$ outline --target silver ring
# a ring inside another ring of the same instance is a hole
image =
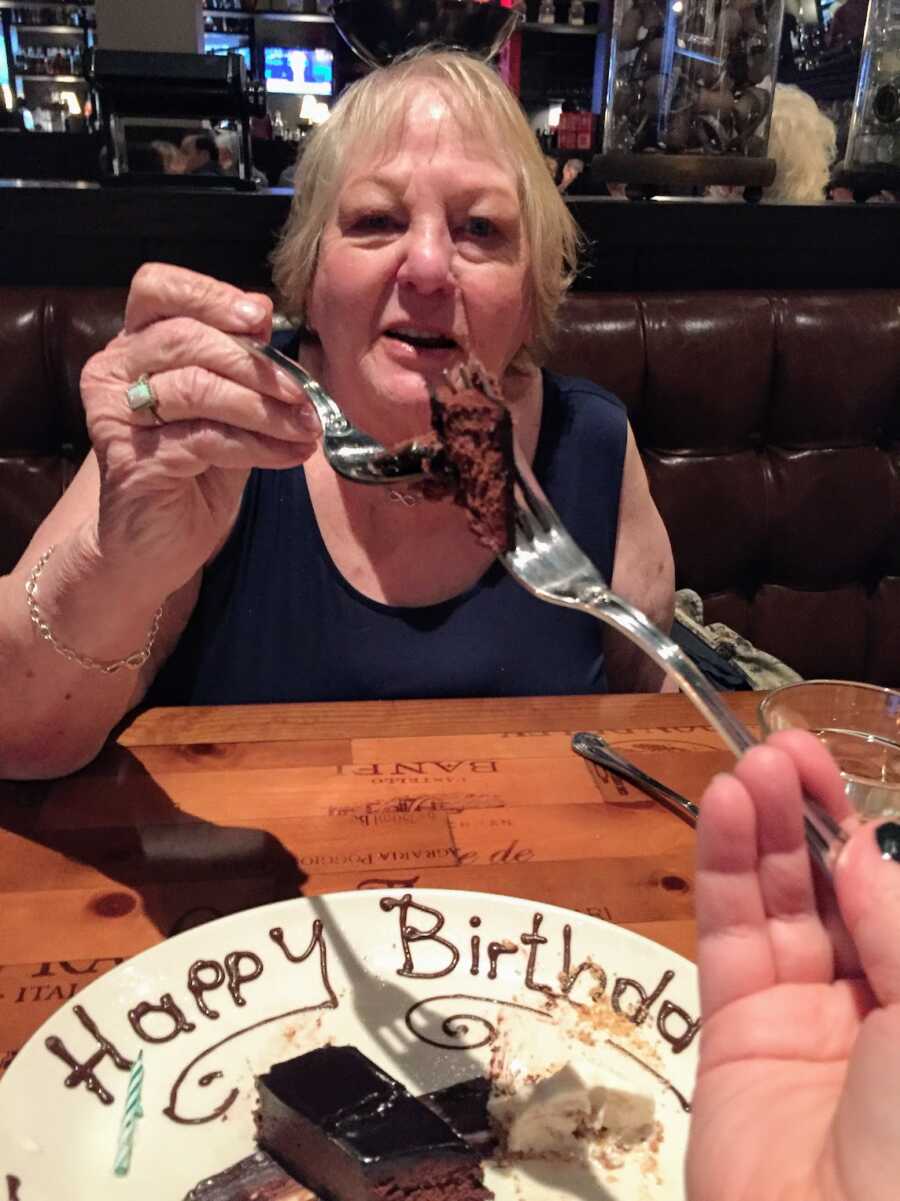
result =
[[[133,412],[139,412],[148,411],[155,423],[160,425],[165,424],[164,419],[159,414],[157,408],[158,401],[148,374],[144,373],[126,389],[126,398],[129,408]]]

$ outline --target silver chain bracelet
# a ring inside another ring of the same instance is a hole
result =
[[[57,547],[53,545],[41,556],[25,584],[26,599],[31,619],[41,638],[50,643],[53,648],[66,659],[88,670],[97,670],[111,675],[123,668],[138,670],[146,664],[158,633],[164,606],[159,607],[154,615],[146,641],[141,649],[124,658],[109,662],[100,661],[82,654],[59,641],[48,626],[42,615],[36,599],[38,581],[45,566]]]

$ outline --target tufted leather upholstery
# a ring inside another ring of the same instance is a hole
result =
[[[900,291],[768,294],[735,291],[682,294],[575,294],[568,299],[552,368],[585,376],[616,392],[627,403],[655,497],[672,540],[679,587],[694,587],[706,601],[707,621],[722,620],[808,676],[831,676],[900,685]],[[0,298],[0,571],[10,570],[36,527],[70,480],[88,446],[77,392],[81,365],[120,327],[123,290],[4,288]]]

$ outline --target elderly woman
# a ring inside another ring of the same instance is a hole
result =
[[[95,755],[114,724],[140,700],[193,704],[646,690],[660,686],[657,670],[589,617],[541,603],[522,590],[469,534],[465,514],[451,502],[422,502],[414,491],[350,484],[333,473],[319,449],[317,419],[299,387],[236,344],[228,334],[271,335],[271,301],[177,268],[148,264],[133,278],[122,333],[83,370],[82,394],[94,451],[0,589],[0,658],[8,698],[0,719],[0,776],[30,776],[68,773]],[[429,389],[447,368],[472,353],[502,380],[519,442],[568,528],[614,586],[665,627],[672,614],[672,556],[621,404],[591,384],[540,370],[560,300],[571,278],[578,235],[517,102],[490,68],[458,52],[429,52],[372,73],[346,92],[304,156],[304,178],[276,256],[276,278],[287,309],[303,321],[302,345],[289,344],[359,426],[389,445],[430,427]]]

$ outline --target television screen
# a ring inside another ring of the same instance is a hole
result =
[[[250,47],[241,43],[237,36],[205,34],[205,53],[216,55],[225,55],[229,53],[238,53],[244,60],[247,73],[251,74],[251,54]]]
[[[320,49],[315,50],[267,46],[264,50],[264,71],[267,91],[274,94],[310,94],[329,97],[333,91],[333,55],[330,50]]]

